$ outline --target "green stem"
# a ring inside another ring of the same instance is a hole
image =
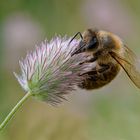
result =
[[[17,111],[29,97],[33,95],[29,92],[26,94],[25,95],[14,107],[4,120],[0,125],[0,131],[3,130],[3,129],[11,119],[15,114]]]

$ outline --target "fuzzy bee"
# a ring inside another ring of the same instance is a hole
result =
[[[88,29],[82,34],[79,32],[74,36],[70,42],[79,34],[81,36],[81,40],[76,48],[72,53],[71,56],[76,55],[82,53],[88,57],[82,62],[80,62],[81,65],[88,64],[93,64],[94,62],[94,66],[90,68],[91,69],[85,72],[86,73],[81,73],[80,76],[82,76],[83,80],[82,81],[78,86],[81,88],[89,90],[93,89],[97,89],[106,85],[112,81],[117,75],[119,72],[121,68],[125,71],[128,76],[139,89],[140,87],[140,69],[138,68],[140,65],[137,58],[133,52],[126,46],[118,36],[112,33],[100,30],[95,29]]]

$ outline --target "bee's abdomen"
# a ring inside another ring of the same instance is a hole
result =
[[[82,76],[84,76],[84,80],[79,84],[79,87],[85,89],[89,90],[96,89],[100,88],[106,85],[112,81],[116,76],[120,70],[120,66],[116,64],[111,63],[109,66],[110,66],[109,69],[104,71],[100,73],[97,70],[96,72],[94,68],[94,70],[89,72],[84,75]]]

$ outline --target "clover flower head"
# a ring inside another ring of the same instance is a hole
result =
[[[26,92],[31,92],[33,96],[34,96],[39,99],[47,102],[52,104],[56,104],[63,101],[63,99],[65,99],[64,95],[65,95],[76,88],[73,87],[78,84],[81,80],[79,76],[78,77],[78,72],[80,71],[82,66],[78,65],[78,63],[81,59],[81,57],[79,56],[75,56],[71,57],[72,52],[78,44],[78,40],[74,40],[69,44],[71,38],[56,36],[49,43],[47,40],[41,43],[41,45],[37,46],[36,45],[36,50],[32,52],[27,54],[26,58],[22,60],[19,62],[21,71],[20,75],[15,74],[16,77],[21,86],[25,91]]]

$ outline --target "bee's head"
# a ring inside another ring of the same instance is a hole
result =
[[[80,34],[82,39],[81,40],[75,50],[73,51],[72,56],[76,54],[78,54],[84,52],[91,52],[96,51],[99,45],[99,42],[97,36],[97,32],[99,31],[95,30],[87,29],[89,30],[86,30],[83,34],[82,36],[79,32],[79,34]]]
[[[76,54],[78,54],[84,52],[90,52],[95,53],[100,50],[105,50],[110,51],[114,48],[115,48],[117,36],[114,35],[108,32],[100,30],[95,30],[90,29],[86,30],[83,34],[82,36],[80,33],[79,33],[82,39],[81,40],[79,43],[79,44],[74,51],[73,50],[72,56]]]

